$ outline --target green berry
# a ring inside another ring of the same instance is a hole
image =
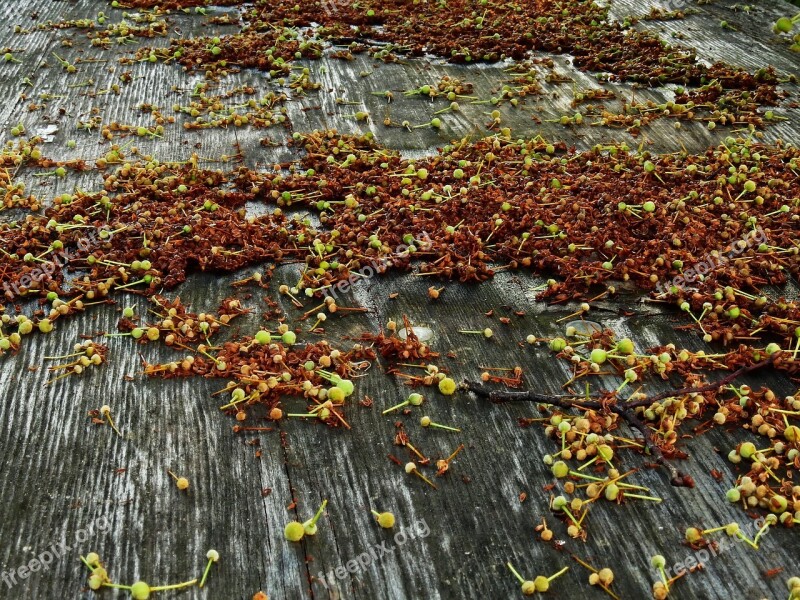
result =
[[[441,393],[445,395],[453,395],[456,389],[456,383],[452,378],[446,377],[439,382],[438,386]]]
[[[757,449],[755,445],[751,442],[745,442],[740,446],[739,453],[743,458],[748,459],[756,453]]]
[[[632,341],[628,338],[624,338],[616,344],[616,350],[621,354],[629,355],[634,353],[634,345]]]
[[[602,444],[597,447],[599,457],[606,462],[610,462],[612,459],[614,454],[613,450],[608,444]]]
[[[533,595],[537,590],[535,582],[529,580],[523,582],[521,588],[523,595]]]
[[[395,516],[390,512],[383,512],[378,515],[377,520],[379,525],[383,528],[389,529],[393,527],[395,523]]]
[[[604,494],[607,500],[611,501],[615,501],[619,494],[619,488],[617,484],[611,483],[605,488],[605,492]]]
[[[770,509],[773,513],[781,513],[785,512],[788,506],[788,500],[783,496],[778,495],[774,495],[769,501],[769,505]]]
[[[596,348],[591,351],[590,356],[591,361],[597,364],[603,364],[607,359],[607,352],[602,349]]]
[[[354,390],[354,385],[351,380],[345,379],[341,379],[335,382],[336,388],[341,390],[346,398],[353,394]]]
[[[702,539],[702,534],[700,530],[694,527],[690,527],[686,529],[685,536],[686,541],[690,543],[696,543]]]
[[[567,476],[569,472],[569,467],[564,461],[560,461],[555,462],[551,468],[552,474],[557,478],[563,478]]]
[[[150,596],[150,588],[148,584],[142,581],[138,581],[130,587],[131,597],[135,600],[147,600]]]
[[[789,33],[793,27],[793,23],[791,18],[787,17],[782,17],[777,20],[775,24],[775,28],[778,32],[783,33]]]
[[[651,557],[651,564],[654,568],[659,569],[663,569],[666,565],[666,558],[662,555],[658,554]]]
[[[739,490],[735,488],[730,488],[726,493],[726,498],[729,502],[734,503],[740,502],[741,495]]]
[[[305,529],[303,524],[296,521],[292,521],[286,525],[284,532],[284,536],[288,541],[297,542],[301,540],[305,534]]]

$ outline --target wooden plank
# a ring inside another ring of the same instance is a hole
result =
[[[106,560],[111,576],[129,583],[140,577],[153,584],[180,582],[200,574],[209,547],[221,552],[207,589],[179,595],[202,598],[249,598],[261,588],[273,598],[454,598],[509,597],[519,592],[504,563],[510,559],[528,578],[571,568],[553,587],[554,597],[605,597],[568,553],[615,571],[614,591],[622,598],[644,598],[657,576],[648,561],[658,551],[672,564],[692,554],[680,541],[686,526],[746,521],[740,509],[720,501],[734,476],[724,457],[740,434],[718,430],[685,443],[693,457],[682,466],[698,483],[694,490],[672,488],[660,471],[642,470],[635,479],[666,502],[593,506],[587,542],[569,541],[547,508],[552,476],[540,457],[558,446],[537,427],[519,428],[518,418],[540,416],[532,406],[494,406],[462,393],[448,399],[430,392],[425,405],[408,416],[381,415],[381,411],[405,398],[410,390],[375,366],[357,385],[356,397],[371,396],[375,405],[347,410],[352,430],[331,430],[316,423],[290,421],[263,435],[235,435],[211,394],[226,382],[207,379],[160,381],[135,376],[141,369],[140,348],[124,338],[111,341],[110,361],[99,373],[65,379],[47,388],[46,356],[67,353],[81,334],[115,329],[120,307],[102,306],[58,326],[57,335],[40,336],[14,359],[0,362],[0,446],[6,451],[0,474],[0,571],[15,569],[62,540],[72,551],[10,589],[0,581],[1,598],[35,598],[61,595],[91,599],[77,554],[95,550]],[[199,78],[170,65],[117,65],[117,58],[135,46],[98,51],[72,30],[13,35],[8,25],[53,19],[86,17],[104,9],[115,21],[121,15],[97,0],[19,0],[0,4],[0,46],[24,47],[20,62],[0,70],[0,122],[5,132],[20,119],[33,132],[47,114],[59,127],[47,149],[60,158],[96,159],[108,150],[97,132],[76,131],[75,123],[97,109],[104,123],[150,124],[135,107],[146,101],[168,109],[175,102],[185,102]],[[449,284],[438,301],[428,301],[426,277],[392,276],[359,283],[344,304],[369,308],[371,312],[326,322],[326,337],[336,344],[405,316],[434,330],[433,349],[457,356],[439,361],[458,380],[477,377],[481,366],[523,367],[526,385],[555,393],[568,375],[544,348],[522,344],[527,334],[547,337],[563,330],[555,321],[571,309],[534,303],[535,278],[503,273],[480,287]],[[440,106],[401,93],[447,75],[473,82],[478,96],[487,97],[509,78],[502,66],[464,67],[429,59],[385,66],[359,55],[351,63],[327,59],[307,64],[326,91],[286,105],[294,131],[333,127],[345,132],[372,131],[380,142],[410,154],[428,152],[456,137],[485,134],[487,106],[464,104],[461,114],[445,116],[442,131],[385,129],[381,124],[388,106],[393,120],[424,124]],[[662,151],[701,150],[725,136],[693,123],[677,130],[664,118],[638,137],[598,127],[568,128],[532,119],[555,119],[570,110],[571,84],[543,85],[546,95],[531,98],[520,108],[501,107],[504,122],[519,136],[541,135],[585,148],[616,139]],[[760,2],[752,19],[731,13],[729,2],[701,6],[702,13],[681,21],[639,24],[683,34],[707,61],[723,58],[749,68],[762,67],[761,48],[783,73],[796,68],[796,56],[773,44],[767,28],[781,9],[778,1]],[[740,544],[707,561],[706,569],[674,587],[674,598],[785,597],[784,576],[765,580],[762,571],[782,565],[790,577],[798,542],[790,529],[772,531],[757,554]],[[265,135],[282,142],[288,129],[187,131],[168,126],[163,140],[136,141],[142,152],[164,160],[185,160],[192,150],[209,160],[234,152],[233,143],[241,143],[247,167],[260,168],[297,156],[284,147],[266,148],[258,143]],[[621,303],[637,312],[626,319],[618,315],[619,303],[598,305],[599,321],[650,345],[668,341],[701,347],[695,337],[675,332],[669,317],[626,296]],[[387,458],[388,453],[409,461],[410,452],[393,444],[397,421],[403,422],[415,446],[434,459],[448,456],[461,443],[467,445],[434,491]],[[196,275],[177,292],[195,311],[213,310],[231,291],[233,276]],[[324,497],[330,502],[317,536],[292,545],[282,538],[286,521],[309,518]],[[36,193],[49,197],[81,187],[95,190],[101,182],[92,172],[62,181],[25,179]],[[798,139],[800,119],[795,109],[779,109],[789,120],[767,130],[765,139]],[[183,36],[217,32],[196,16],[172,15],[169,24]],[[66,58],[104,56],[109,62],[81,64],[78,76],[65,76],[52,59],[53,50]],[[86,413],[110,403],[124,437],[91,423]],[[609,83],[618,98],[670,99],[670,92]],[[244,302],[255,311],[237,322],[238,330],[252,333],[261,325],[262,289]],[[263,92],[275,86],[259,74],[243,72],[222,80],[221,90],[248,83]],[[554,57],[556,68],[582,88],[600,87],[595,77],[573,70],[567,57]],[[564,551],[536,540],[534,528],[543,516],[566,543]],[[317,578],[372,550],[364,568],[324,583]],[[370,508],[394,511],[399,523],[393,532],[381,531],[370,519]],[[134,78],[121,95],[88,95],[90,89],[107,87],[128,69]],[[424,430],[416,422],[422,414],[462,429],[462,433]],[[612,4],[615,17],[643,13],[643,4],[620,0]],[[415,524],[430,534],[401,543],[391,535]],[[174,354],[149,346],[141,350],[148,362],[170,360]],[[45,111],[27,112],[24,107],[44,93],[54,95]],[[189,477],[190,493],[179,494],[166,470]],[[490,341],[456,332],[488,326],[497,333]],[[270,290],[272,297],[280,283],[292,280],[294,267],[281,267]],[[722,17],[740,28],[739,34],[716,35]],[[343,116],[364,109],[373,116],[366,126]],[[33,75],[26,101],[19,98],[21,78]],[[394,90],[393,104],[368,92]],[[642,464],[633,453],[622,458],[625,468]],[[360,106],[337,105],[337,96],[362,101]],[[792,391],[784,381],[769,379],[775,390]],[[123,301],[145,311],[145,302],[128,296]],[[74,542],[93,522],[95,529],[84,542]],[[507,327],[495,319],[502,312],[513,320]],[[710,476],[713,467],[725,474],[722,483]],[[108,518],[109,528],[98,530],[98,518]],[[95,86],[68,88],[89,78]],[[42,58],[52,66],[37,69]]]

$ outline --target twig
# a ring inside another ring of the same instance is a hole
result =
[[[655,458],[657,463],[668,470],[671,484],[678,487],[691,487],[692,480],[670,463],[663,450],[653,439],[648,426],[635,413],[635,408],[647,406],[669,397],[703,393],[720,389],[744,374],[758,370],[773,363],[775,354],[765,360],[742,367],[716,382],[696,387],[688,387],[660,393],[640,400],[619,403],[613,392],[589,398],[603,398],[603,400],[586,399],[568,395],[548,395],[531,391],[515,392],[489,390],[483,385],[475,382],[465,381],[461,386],[480,397],[484,397],[496,403],[512,401],[531,402],[556,406],[566,409],[593,409],[613,412],[623,418],[629,426],[641,434],[646,451]]]
[[[709,391],[713,391],[729,384],[736,379],[748,373],[755,371],[772,364],[779,353],[775,353],[766,359],[762,361],[745,366],[731,373],[719,381],[698,387],[693,387],[664,392],[640,402],[653,403],[672,396],[689,394],[702,393]],[[640,406],[644,404],[639,403],[635,405]]]

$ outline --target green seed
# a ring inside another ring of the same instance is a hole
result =
[[[348,397],[354,393],[354,385],[351,380],[346,379],[342,379],[335,382],[335,386],[343,392],[345,397]]]
[[[666,564],[666,560],[664,556],[656,554],[651,559],[651,564],[654,568],[659,569],[664,568]]]
[[[553,475],[557,478],[563,478],[567,476],[569,472],[569,466],[563,461],[556,461],[551,468]]]
[[[377,520],[380,526],[384,528],[388,529],[393,527],[395,523],[395,516],[390,512],[383,512],[378,515]]]
[[[607,359],[607,352],[602,349],[595,349],[591,351],[590,356],[591,361],[597,364],[603,364]]]
[[[442,394],[447,395],[453,395],[456,389],[456,384],[454,380],[450,378],[446,377],[441,380],[438,385],[439,390]]]
[[[148,584],[142,581],[138,581],[130,587],[131,597],[135,600],[147,600],[150,596],[150,588]]]
[[[792,30],[793,26],[793,22],[791,18],[787,17],[782,17],[777,20],[775,24],[775,28],[778,32],[783,33],[788,33]]]
[[[616,344],[616,350],[621,354],[629,355],[634,353],[634,345],[632,341],[628,338],[624,338]]]
[[[755,445],[751,442],[746,442],[741,445],[739,449],[739,453],[743,458],[748,459],[756,453],[757,449]]]
[[[296,521],[292,521],[285,526],[284,535],[287,540],[293,542],[298,542],[304,537],[305,533],[305,529],[302,523]]]

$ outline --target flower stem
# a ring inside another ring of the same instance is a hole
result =
[[[197,578],[193,579],[193,580],[177,584],[167,585],[164,586],[150,587],[150,592],[164,591],[184,588],[185,587],[189,587],[197,583]]]
[[[507,562],[507,566],[509,569],[519,581],[521,584],[525,581],[523,577],[517,572],[510,562]]]
[[[211,567],[213,563],[213,561],[209,559],[198,587],[202,588],[203,587],[205,583]]]

